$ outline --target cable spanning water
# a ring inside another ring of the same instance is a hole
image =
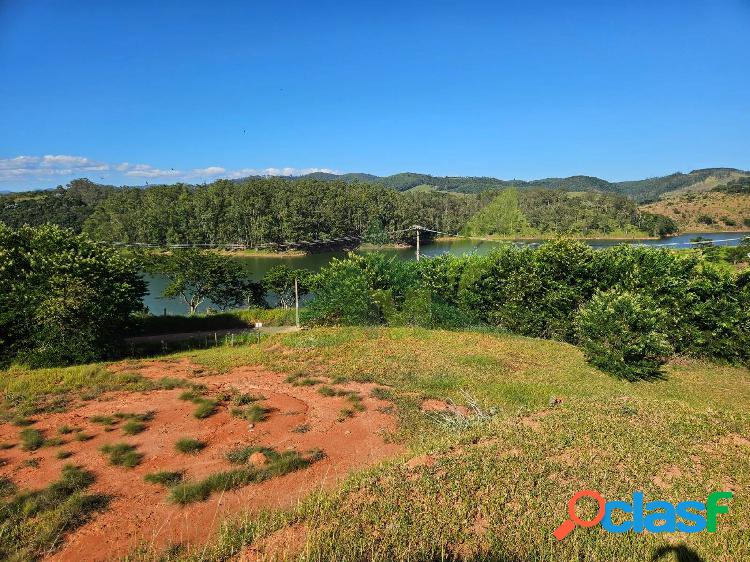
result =
[[[373,236],[363,235],[350,235],[333,238],[276,242],[257,244],[235,243],[216,244],[208,243],[182,243],[174,244],[134,242],[101,242],[99,243],[122,247],[160,248],[173,249],[202,248],[237,250],[278,248],[288,248],[308,246],[327,246],[345,243],[359,243],[371,240]],[[417,225],[408,228],[385,232],[384,235],[390,237],[410,231],[431,233],[446,237],[473,241],[498,243],[503,242],[528,245],[538,245],[542,243],[534,240],[529,242],[506,240],[488,237],[467,235],[459,233],[449,233]],[[750,235],[731,238],[704,240],[692,240],[688,242],[675,242],[642,244],[642,242],[622,242],[636,246],[665,247],[685,245],[685,244],[697,246],[731,242],[738,242],[746,239],[750,240]]]

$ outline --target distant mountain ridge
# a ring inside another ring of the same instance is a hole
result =
[[[436,176],[429,174],[406,172],[385,176],[381,176],[365,173],[353,173],[337,174],[322,172],[316,172],[300,176],[286,176],[280,178],[291,182],[303,180],[336,181],[364,183],[385,186],[402,192],[417,188],[421,191],[435,190],[441,192],[470,193],[514,187],[521,190],[536,188],[559,189],[576,192],[591,192],[595,191],[623,195],[639,203],[657,201],[662,195],[674,192],[678,194],[687,191],[707,191],[717,186],[739,178],[750,177],[750,172],[735,168],[718,167],[693,170],[688,173],[677,172],[669,175],[629,181],[611,182],[594,176],[578,175],[562,178],[555,177],[532,180],[505,180],[493,177],[475,176]],[[264,176],[248,176],[230,181],[238,183]],[[0,195],[13,197],[21,192],[0,192]]]
[[[688,173],[679,172],[664,176],[620,182],[612,182],[592,176],[579,175],[563,178],[548,178],[533,180],[504,180],[492,177],[450,176],[444,177],[408,172],[385,176],[360,173],[349,173],[340,175],[317,172],[300,177],[328,181],[336,181],[374,183],[404,191],[420,186],[430,186],[440,191],[472,193],[489,189],[501,189],[514,186],[519,189],[538,188],[563,189],[569,191],[600,191],[623,195],[631,198],[638,202],[652,201],[657,199],[664,193],[687,188],[713,178],[719,181],[745,176],[750,176],[750,172],[734,168],[706,168],[694,170]]]

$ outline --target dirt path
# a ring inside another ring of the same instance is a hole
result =
[[[383,434],[394,428],[394,419],[382,410],[388,403],[370,397],[371,385],[349,383],[338,387],[360,393],[366,409],[342,421],[338,420],[341,409],[347,407],[347,399],[341,396],[325,397],[314,387],[292,386],[283,375],[252,367],[242,367],[229,373],[189,379],[207,386],[209,396],[235,389],[244,393],[262,394],[266,399],[261,403],[272,410],[267,419],[252,426],[245,420],[231,416],[225,405],[214,415],[201,421],[193,416],[194,404],[179,399],[182,389],[132,393],[112,393],[63,413],[37,417],[36,427],[53,437],[63,424],[80,428],[95,437],[82,443],[69,438],[63,447],[45,448],[31,454],[16,447],[4,453],[6,464],[0,468],[0,475],[9,477],[22,488],[38,488],[58,479],[63,464],[72,462],[94,472],[98,480],[89,491],[110,495],[112,499],[107,510],[67,537],[62,548],[48,559],[62,561],[109,560],[127,553],[140,543],[163,547],[176,543],[194,545],[205,541],[227,516],[260,508],[290,506],[316,488],[330,486],[352,470],[396,454],[401,450],[398,445],[384,443]],[[302,452],[320,448],[327,457],[301,471],[213,496],[207,501],[181,507],[167,502],[167,491],[161,486],[144,482],[144,474],[162,470],[186,470],[186,479],[191,480],[234,467],[224,458],[228,450],[245,445],[264,445],[280,451],[292,449]],[[96,415],[112,415],[118,412],[140,413],[154,410],[155,416],[144,433],[126,437],[120,427],[106,433],[89,419]],[[133,469],[110,466],[99,449],[105,443],[124,442],[136,445],[144,460]],[[149,362],[138,372],[153,378],[165,376],[188,378],[193,370],[187,360],[177,363]],[[196,455],[184,455],[175,451],[174,443],[183,436],[207,441],[207,447]],[[0,427],[0,441],[17,441],[18,428],[5,424]],[[62,448],[73,453],[70,459],[58,460],[54,454]],[[39,460],[39,467],[24,466],[23,462],[33,457]]]

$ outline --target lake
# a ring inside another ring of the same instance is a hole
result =
[[[347,251],[328,251],[296,257],[245,257],[239,258],[254,280],[260,280],[271,267],[283,263],[292,268],[304,268],[316,271],[327,264],[334,257],[341,258],[346,257]],[[716,245],[734,246],[738,244],[737,240],[722,242],[723,240],[750,236],[748,232],[694,233],[655,240],[632,241],[604,240],[587,240],[588,244],[595,248],[601,248],[624,243],[654,246],[668,244],[667,248],[691,248],[690,240],[699,236],[716,241]],[[458,239],[454,241],[437,241],[431,244],[422,246],[421,251],[422,256],[436,256],[447,253],[459,255],[468,253],[485,254],[507,242]],[[179,299],[166,299],[159,296],[167,284],[167,280],[164,276],[143,274],[148,284],[148,293],[144,299],[144,303],[153,314],[163,314],[166,309],[166,314],[187,314],[187,306]],[[379,251],[405,259],[415,259],[415,248],[390,248]],[[207,308],[212,306],[211,301],[206,301],[197,308],[201,312],[205,312]],[[521,243],[536,243],[527,240]]]

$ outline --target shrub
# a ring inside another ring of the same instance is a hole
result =
[[[350,254],[350,258],[345,260],[334,259],[316,275],[312,277],[311,281],[315,298],[303,311],[303,319],[307,322],[313,324],[356,325],[373,323],[378,320],[378,313],[366,275],[354,256]]]
[[[112,349],[133,313],[142,308],[142,299],[147,287],[138,272],[134,262],[114,249],[93,242],[86,237],[56,226],[24,227],[14,231],[0,223],[0,293],[14,296],[0,304],[0,359],[8,360],[16,356],[33,366],[50,366],[94,361]]]
[[[651,298],[645,295],[621,290],[611,290],[604,292],[598,292],[587,305],[578,312],[576,324],[580,345],[589,361],[594,365],[604,371],[629,380],[634,380],[658,376],[662,365],[673,350],[663,330],[666,323],[666,315]]]

